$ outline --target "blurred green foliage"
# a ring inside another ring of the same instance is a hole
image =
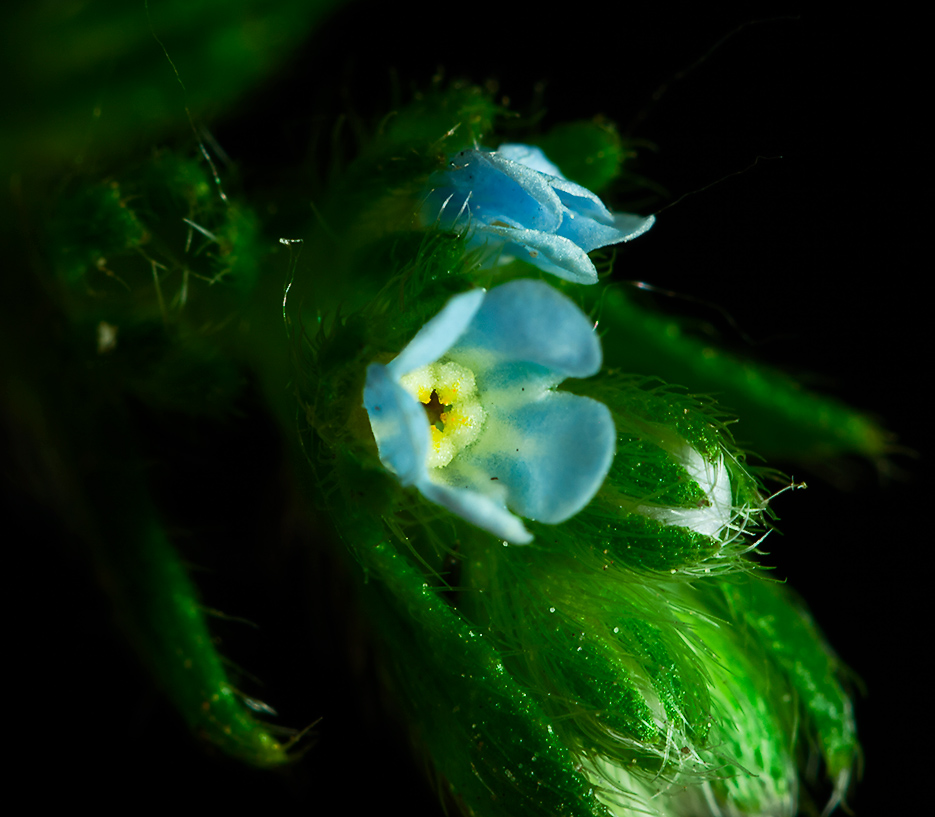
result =
[[[58,174],[63,167],[101,157],[130,154],[187,125],[186,109],[197,124],[227,111],[246,92],[283,64],[314,27],[341,0],[290,0],[268,4],[259,0],[134,0],[75,0],[68,2],[5,4],[0,14],[0,66],[6,84],[3,124],[0,134],[0,170],[5,175],[15,168]]]

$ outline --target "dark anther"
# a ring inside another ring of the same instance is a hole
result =
[[[433,389],[429,402],[422,405],[429,419],[430,424],[434,426],[440,431],[444,431],[444,423],[440,415],[451,407],[441,403],[436,391]]]

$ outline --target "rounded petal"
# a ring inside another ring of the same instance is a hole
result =
[[[623,213],[616,213],[614,216],[614,227],[625,236],[616,243],[629,241],[640,236],[649,230],[654,224],[656,219],[654,215],[644,217],[633,214]]]
[[[532,541],[533,537],[526,529],[521,520],[494,499],[467,488],[459,488],[433,482],[426,478],[418,487],[422,494],[428,499],[444,507],[475,525],[506,541],[516,544],[526,544]]]
[[[612,217],[612,223],[602,223],[584,215],[567,212],[557,234],[567,238],[587,252],[598,248],[629,241],[647,231],[654,224],[655,216],[644,217],[628,214],[617,214]]]
[[[487,292],[482,289],[476,289],[452,297],[440,312],[425,324],[396,358],[386,366],[390,378],[395,379],[437,360],[445,354],[464,332],[480,308]]]
[[[454,484],[489,484],[494,480],[500,490],[506,489],[506,505],[519,515],[549,524],[557,524],[573,516],[591,500],[604,481],[613,459],[616,443],[616,430],[609,410],[603,404],[588,398],[561,392],[547,392],[544,396],[518,410],[489,418],[489,428],[483,439],[475,446],[462,453],[459,464],[450,472],[449,481]]]
[[[479,377],[482,370],[504,361],[519,361],[540,365],[564,377],[588,377],[599,371],[602,361],[600,342],[589,319],[570,299],[542,281],[518,279],[490,290],[467,330],[451,352],[452,357],[477,360],[481,364],[475,370]]]
[[[616,445],[616,431],[609,408],[597,401],[567,393],[557,392],[525,409],[522,416],[526,450],[525,459],[529,466],[529,477],[526,482],[510,487],[510,506],[518,513],[528,518],[551,524],[562,522],[579,512],[593,497],[602,485],[612,463]]]
[[[429,426],[422,405],[400,386],[390,374],[387,366],[372,363],[367,370],[363,404],[368,413],[381,461],[385,467],[396,474],[403,485],[417,484],[424,476],[430,443]]]

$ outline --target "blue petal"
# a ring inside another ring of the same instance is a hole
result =
[[[509,506],[520,515],[549,524],[559,524],[577,513],[591,500],[604,481],[613,459],[616,443],[616,431],[609,409],[597,401],[563,392],[552,392],[541,400],[526,407],[517,420],[522,424],[516,428],[525,437],[518,456],[528,470],[528,478],[510,486]]]
[[[477,357],[468,353],[460,354],[456,353],[451,359],[470,368],[474,365],[475,377],[478,388],[484,394],[484,406],[496,406],[496,411],[507,412],[518,410],[530,402],[539,398],[564,380],[564,376],[547,367],[526,361],[506,360],[489,355],[485,355],[484,369],[477,366]]]
[[[367,369],[364,393],[364,406],[368,414],[382,464],[396,474],[403,485],[416,484],[426,473],[426,464],[430,443],[430,433],[426,415],[420,403],[404,390],[389,373],[389,367],[372,363]]]
[[[559,198],[564,208],[576,214],[590,218],[605,224],[613,224],[613,215],[600,199],[588,189],[567,180],[556,179],[552,181],[552,186]]]
[[[423,205],[422,216],[425,223],[435,223],[442,228],[460,230],[472,225],[501,222],[530,229],[553,231],[561,224],[562,207],[557,195],[548,183],[548,177],[514,162],[506,161],[487,151],[468,150],[456,155],[452,160],[448,170],[435,175],[432,180],[435,186]]]
[[[476,289],[452,297],[441,311],[424,325],[410,342],[396,358],[386,366],[390,378],[395,379],[437,360],[457,341],[480,308],[485,296],[485,289]]]
[[[625,242],[629,241],[640,236],[646,232],[652,227],[656,220],[654,215],[644,217],[633,214],[623,213],[614,214],[614,225],[625,237],[618,240]]]
[[[559,170],[539,148],[518,144],[504,144],[496,151],[466,150],[452,157],[447,170],[435,174],[431,179],[435,186],[427,195],[422,208],[422,222],[447,230],[472,231],[469,240],[471,247],[486,247],[490,254],[483,262],[489,265],[495,255],[504,261],[516,256],[547,272],[576,283],[591,284],[597,281],[596,269],[586,253],[598,248],[632,240],[649,229],[656,219],[628,214],[613,214],[593,192],[564,178]]]
[[[553,177],[564,179],[560,169],[547,158],[541,148],[517,143],[501,144],[496,152],[501,158],[521,164],[529,168]]]
[[[419,489],[426,498],[446,508],[464,519],[504,540],[517,544],[526,544],[532,541],[533,537],[526,529],[519,518],[509,512],[504,506],[493,499],[474,490],[454,487],[426,480],[419,484]]]
[[[520,361],[539,365],[561,376],[588,377],[599,371],[602,361],[600,342],[589,319],[570,299],[542,281],[519,279],[490,290],[461,339],[450,350],[450,356],[478,360],[472,367],[478,376],[492,365],[506,361]]]
[[[586,252],[599,248],[629,241],[646,232],[654,224],[655,216],[643,217],[627,213],[613,214],[605,210],[607,218],[600,212],[595,213],[594,208],[582,208],[575,210],[567,210],[557,234],[571,240]],[[580,199],[572,203],[583,205]]]
[[[625,240],[625,236],[612,225],[605,225],[584,216],[579,216],[569,213],[565,217],[561,226],[557,232],[558,235],[569,240],[579,247],[586,253],[599,248],[619,243]]]
[[[602,356],[599,341],[587,316],[568,298],[543,282],[525,279],[511,282],[486,293],[479,289],[456,296],[422,328],[396,359],[387,365],[371,364],[367,371],[364,399],[382,463],[405,485],[415,485],[425,497],[506,541],[521,544],[533,539],[514,512],[551,524],[563,521],[583,508],[600,487],[612,462],[616,435],[609,409],[593,400],[551,390],[567,376],[587,377],[600,369]],[[430,428],[422,405],[397,382],[400,376],[446,356],[473,369],[487,416],[481,436],[446,466],[429,470]]]
[[[593,284],[598,280],[596,268],[588,256],[587,252],[570,239],[559,234],[528,230],[513,230],[489,227],[477,232],[477,239],[486,238],[489,247],[495,246],[494,242],[503,242],[501,252],[503,258],[518,257],[551,274],[574,283]]]
[[[491,216],[506,217],[514,220],[524,228],[551,232],[559,227],[562,217],[562,204],[552,184],[552,177],[519,163],[506,159],[495,153],[482,154],[483,160],[490,169],[491,190],[498,190],[497,205],[500,211],[495,213],[492,204],[488,208]],[[513,191],[518,187],[526,196],[518,198]],[[498,218],[484,218],[486,224],[493,224]],[[535,207],[531,207],[531,198],[535,203]]]
[[[616,431],[609,409],[597,401],[563,392],[548,391],[534,401],[506,412],[500,405],[491,408],[484,437],[445,468],[440,475],[451,488],[491,486],[491,490],[506,491],[506,505],[519,515],[549,524],[557,524],[573,516],[591,500],[603,482],[611,465],[616,446]]]

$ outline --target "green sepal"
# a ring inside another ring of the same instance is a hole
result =
[[[150,495],[151,487],[136,453],[133,402],[122,390],[121,371],[104,365],[85,367],[86,380],[95,387],[85,402],[84,433],[70,440],[76,452],[74,470],[92,468],[83,475],[84,489],[76,500],[83,505],[83,531],[102,585],[113,604],[115,619],[127,634],[139,657],[194,734],[230,756],[255,766],[278,766],[290,761],[286,745],[273,735],[270,726],[251,715],[252,700],[234,688],[206,621],[206,611],[180,557],[168,538],[166,525]],[[164,404],[156,406],[152,416],[171,423]]]
[[[230,198],[222,199],[209,168],[202,160],[171,151],[158,151],[141,163],[122,172],[119,178],[76,177],[59,192],[47,208],[45,246],[49,246],[49,264],[64,286],[60,289],[66,311],[77,319],[103,321],[120,329],[128,324],[157,320],[169,327],[187,328],[188,332],[215,333],[256,287],[262,258],[268,251],[251,208]]]
[[[56,271],[63,284],[68,287],[87,287],[87,276],[95,271],[100,272],[102,278],[107,274],[106,265],[109,258],[139,249],[147,239],[148,233],[134,209],[130,207],[118,181],[110,180],[84,184],[68,196],[62,198],[49,220],[48,230]]]
[[[758,479],[746,468],[744,454],[734,445],[729,430],[731,421],[713,402],[700,399],[651,377],[625,375],[616,370],[605,370],[586,380],[565,382],[563,388],[600,401],[610,408],[618,432],[616,453],[609,474],[594,500],[564,527],[632,568],[669,573],[677,571],[697,575],[749,569],[740,557],[750,549],[750,537],[762,531],[768,512]],[[732,509],[729,529],[715,537],[653,519],[648,508],[698,509],[710,506],[708,495],[678,460],[687,445],[708,463],[722,462],[731,484]]]
[[[657,572],[668,572],[709,562],[719,555],[722,546],[713,538],[682,528],[664,524],[636,513],[626,514],[618,512],[607,512],[605,524],[598,526],[593,540],[595,545],[607,551],[608,557],[634,568]],[[599,507],[595,507],[593,515],[599,514]]]
[[[559,625],[550,634],[540,633],[544,640],[552,640],[554,647],[549,650],[526,649],[524,661],[541,663],[536,674],[539,679],[554,682],[553,691],[545,692],[548,698],[555,697],[559,703],[557,716],[572,714],[576,711],[590,715],[603,729],[612,730],[632,740],[652,742],[658,737],[651,709],[632,680],[613,660],[611,652],[600,642],[583,632]]]
[[[719,589],[734,577],[713,577],[709,580],[678,588],[680,617],[702,652],[711,702],[711,726],[706,744],[697,754],[697,760],[714,772],[707,784],[717,804],[733,814],[792,814],[799,795],[799,781],[794,744],[797,726],[797,710],[791,684],[762,645],[753,640],[743,621],[717,615],[724,609],[718,603]],[[748,581],[761,585],[765,579],[755,574]],[[689,765],[696,760],[692,753],[685,756]]]
[[[544,526],[536,526],[537,544],[524,548],[505,548],[499,543],[459,539],[464,555],[461,579],[464,590],[454,601],[466,617],[482,626],[490,641],[499,647],[505,665],[554,720],[563,739],[580,757],[607,757],[647,780],[669,768],[672,744],[704,746],[711,716],[705,671],[669,601],[651,583],[614,559],[596,545],[577,538],[579,546],[570,548]]]
[[[278,766],[289,762],[288,746],[272,734],[269,726],[251,715],[245,702],[249,700],[232,685],[206,623],[204,611],[193,585],[158,520],[143,508],[124,505],[122,521],[101,556],[99,564],[106,572],[106,583],[117,606],[120,619],[151,672],[196,737],[211,743],[227,755],[249,764],[262,767]]]
[[[115,622],[124,629],[142,661],[193,732],[228,755],[257,766],[277,766],[288,761],[286,746],[273,735],[270,727],[251,716],[250,701],[233,687],[205,621],[205,611],[183,564],[169,541],[165,524],[150,497],[146,469],[135,444],[133,400],[126,397],[120,368],[110,368],[94,355],[93,333],[83,334],[81,323],[71,328],[51,307],[49,325],[42,328],[67,337],[52,357],[42,345],[27,345],[25,354],[18,356],[13,382],[23,418],[22,437],[57,453],[42,477],[54,488],[45,499],[61,515],[75,542],[85,549],[101,586],[112,605]]]
[[[798,383],[777,370],[745,360],[689,334],[676,320],[635,304],[620,286],[610,285],[594,293],[581,293],[591,306],[603,332],[606,365],[630,372],[658,377],[668,383],[681,385],[696,394],[715,394],[721,407],[740,419],[732,431],[737,442],[761,457],[815,463],[846,454],[858,454],[877,461],[887,453],[887,434],[874,420],[834,399],[804,390]]]
[[[357,511],[370,503],[360,497],[360,502],[330,509],[364,572],[363,601],[385,645],[384,656],[390,679],[406,709],[416,746],[430,756],[441,783],[465,806],[467,813],[493,817],[514,817],[518,814],[546,817],[606,817],[607,812],[594,796],[593,787],[575,768],[573,757],[537,701],[514,680],[482,629],[466,620],[439,595],[437,584],[430,584],[422,571],[392,543],[378,517]]]
[[[803,716],[806,755],[810,744],[818,746],[829,778],[837,786],[845,787],[859,757],[860,748],[858,743],[852,703],[841,682],[848,671],[831,650],[804,604],[786,585],[770,581],[737,580],[722,583],[720,587],[724,603],[731,616],[748,629],[751,638],[762,645],[785,674],[795,691]]]

